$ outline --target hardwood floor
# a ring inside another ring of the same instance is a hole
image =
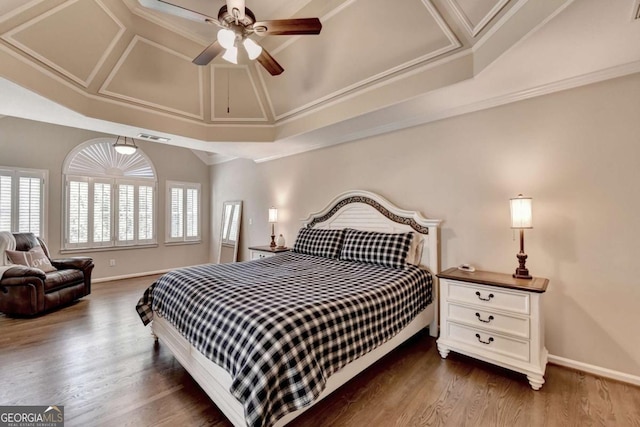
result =
[[[162,344],[155,344],[148,327],[143,327],[134,309],[136,302],[155,277],[134,279],[94,284],[92,295],[70,306],[35,319],[12,319],[0,314],[0,405],[64,405],[66,426],[230,426],[228,422],[198,386]],[[546,382],[540,391],[532,391],[524,376],[451,353],[445,361],[440,358],[433,338],[422,332],[297,419],[294,426],[636,426],[640,426],[640,388],[552,365],[547,367]]]

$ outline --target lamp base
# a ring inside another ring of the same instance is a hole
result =
[[[269,246],[272,248],[275,248],[277,246],[275,240],[275,234],[272,234],[271,237],[271,241]]]
[[[530,276],[527,269],[524,270],[524,272],[520,271],[520,269],[516,269],[516,274],[515,272],[512,276],[515,278],[520,279],[526,279],[528,280],[532,279],[532,278],[531,274]]]
[[[529,273],[528,269],[525,266],[526,260],[528,256],[522,252],[517,254],[517,257],[519,261],[519,266],[516,270],[514,274],[512,275],[514,278],[521,279],[532,279],[532,277]]]

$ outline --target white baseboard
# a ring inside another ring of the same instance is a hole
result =
[[[151,275],[162,274],[166,273],[173,270],[177,268],[183,268],[181,267],[177,267],[173,268],[154,271],[135,273],[117,276],[106,277],[94,279],[92,277],[92,283],[98,283],[110,281],[120,280],[132,278],[142,277]]]
[[[548,359],[549,363],[550,363],[582,371],[599,376],[616,380],[638,386],[640,386],[640,376],[634,375],[597,366],[549,354]]]

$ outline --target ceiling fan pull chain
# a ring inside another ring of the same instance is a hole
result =
[[[227,113],[229,116],[230,112],[230,71],[228,67],[227,69]]]

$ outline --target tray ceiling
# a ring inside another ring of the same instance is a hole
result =
[[[321,136],[323,130],[413,100],[417,95],[431,93],[473,78],[531,31],[572,1],[568,0],[394,0],[274,0],[267,2],[247,1],[259,20],[312,16],[319,16],[324,26],[320,35],[299,37],[266,37],[259,40],[286,69],[282,76],[271,76],[256,63],[246,60],[235,67],[218,58],[204,68],[190,62],[214,38],[217,27],[166,13],[167,6],[155,0],[5,0],[0,3],[0,76],[81,116],[113,124],[120,134],[142,131],[169,137],[175,142],[189,140],[195,143],[182,145],[212,153],[223,153],[228,141],[255,147],[255,143],[271,143],[307,135],[310,140]],[[220,0],[175,0],[193,9],[215,16],[224,2]],[[260,158],[240,150],[229,149],[229,154]],[[637,16],[637,3],[632,0],[633,18]],[[321,141],[314,141],[309,148],[323,145]]]

